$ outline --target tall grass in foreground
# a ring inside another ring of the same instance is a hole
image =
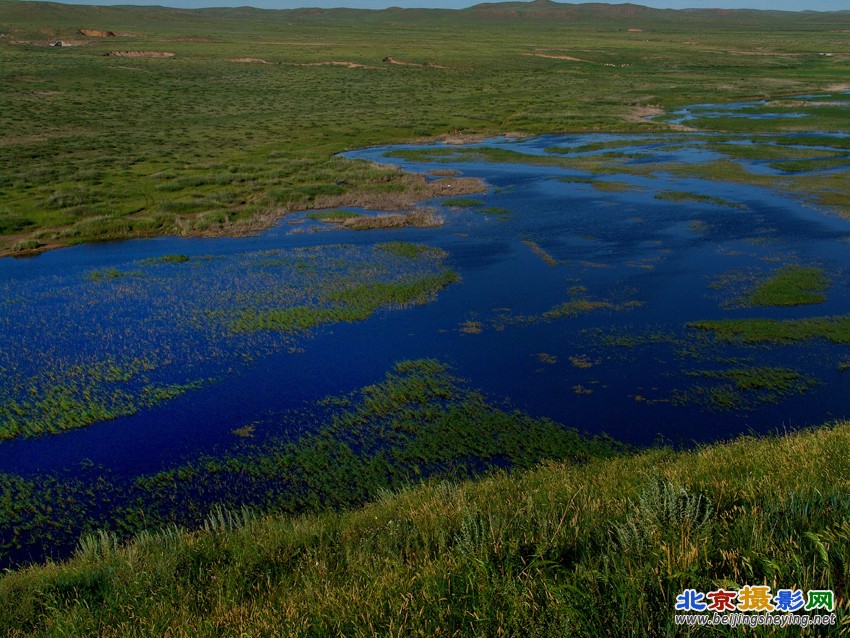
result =
[[[835,590],[840,629],[850,629],[846,583],[850,572],[850,422],[811,431],[763,439],[744,438],[686,453],[660,449],[581,465],[549,463],[530,471],[460,483],[432,482],[394,492],[357,511],[292,518],[213,511],[205,529],[191,533],[173,527],[156,534],[144,533],[123,547],[106,533],[83,540],[75,559],[7,574],[0,581],[0,624],[6,635],[193,636],[672,636],[675,598],[686,587],[704,590],[754,585]],[[717,628],[713,635],[737,635],[741,631]],[[807,635],[825,635],[822,628]]]

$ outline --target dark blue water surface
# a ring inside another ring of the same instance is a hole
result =
[[[202,382],[201,387],[128,416],[57,434],[0,443],[0,470],[27,473],[77,467],[85,458],[124,476],[157,471],[198,454],[224,449],[234,441],[233,429],[268,420],[330,394],[345,393],[380,380],[397,360],[427,357],[439,359],[493,400],[594,433],[604,432],[631,443],[711,441],[746,432],[802,426],[850,416],[850,372],[842,374],[839,364],[850,359],[847,347],[816,341],[781,347],[716,345],[686,326],[702,319],[823,316],[850,313],[848,285],[850,224],[799,199],[757,186],[675,177],[663,172],[594,175],[573,169],[480,161],[418,162],[386,157],[391,148],[355,151],[346,155],[419,172],[449,168],[487,183],[480,207],[454,207],[427,201],[445,221],[439,228],[358,232],[335,228],[296,214],[258,237],[235,239],[155,239],[72,247],[26,259],[0,260],[0,370],[7,402],[95,362],[142,362],[146,370],[125,385]],[[381,310],[365,322],[318,327],[308,334],[232,333],[226,322],[246,299],[269,308],[308,303],[315,282],[374,267],[378,280],[408,269],[411,275],[437,272],[447,266],[463,277],[425,305]],[[700,401],[675,400],[707,381],[688,373],[751,366],[784,367],[818,381],[811,390],[770,401],[749,400],[726,412]],[[692,146],[677,138],[601,135],[574,135],[492,140],[479,144],[543,156],[546,148],[622,142],[617,151],[639,154],[619,162],[650,167],[655,162],[698,163],[719,156],[698,146],[708,136],[694,136]],[[746,290],[786,264],[820,266],[831,280],[826,303],[792,308],[747,308],[737,302]],[[447,258],[419,263],[377,256],[374,244],[398,239],[444,249]],[[591,307],[570,317],[545,314],[565,302],[585,301]],[[176,252],[192,258],[186,263],[154,263],[147,260]],[[672,191],[714,198],[673,200],[655,197]]]

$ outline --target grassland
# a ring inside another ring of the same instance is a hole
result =
[[[802,635],[838,635],[848,620],[847,590],[850,543],[848,492],[850,425],[842,423],[816,430],[763,439],[746,438],[682,453],[661,449],[583,463],[550,463],[528,471],[496,474],[473,482],[435,481],[382,493],[360,510],[293,517],[214,509],[201,530],[192,532],[176,527],[141,534],[125,545],[106,532],[83,539],[73,560],[9,573],[0,582],[0,623],[8,635],[265,636],[375,635],[658,636],[674,635],[673,606],[682,589],[736,589],[749,582],[809,589],[833,588],[838,594],[838,627]],[[716,628],[713,635],[740,635],[740,629]],[[769,635],[762,627],[751,635]]]
[[[500,9],[482,7],[461,11],[272,11],[215,9],[191,12],[152,8],[100,8],[0,1],[0,46],[5,63],[0,72],[0,254],[20,253],[87,241],[162,234],[190,235],[245,234],[266,227],[287,211],[369,202],[376,207],[400,208],[398,194],[407,193],[408,204],[426,183],[389,168],[334,157],[337,152],[364,146],[442,137],[460,139],[514,131],[528,134],[565,131],[659,131],[669,128],[634,115],[652,107],[669,110],[691,103],[758,98],[817,91],[846,79],[848,46],[837,34],[850,20],[845,14],[815,14],[682,12],[540,5]],[[823,105],[809,118],[758,121],[766,132],[832,130],[844,127],[841,108]],[[174,52],[170,59],[104,56],[114,50]],[[116,37],[80,36],[79,28],[113,31]],[[726,122],[705,119],[705,130],[721,130]],[[58,38],[80,46],[49,47]]]

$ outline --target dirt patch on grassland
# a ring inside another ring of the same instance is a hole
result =
[[[627,122],[632,123],[645,124],[643,123],[662,124],[658,122],[655,122],[653,118],[664,115],[665,111],[661,108],[656,106],[647,105],[635,107],[623,116]],[[677,131],[694,131],[695,129],[689,126],[678,124],[667,124],[669,129]]]
[[[637,123],[652,122],[651,118],[662,115],[666,112],[659,107],[647,105],[648,106],[638,106],[634,108],[628,113],[624,117],[628,122]]]
[[[449,133],[419,139],[417,143],[429,143],[440,142],[451,145],[462,145],[481,142],[499,135],[499,136],[511,139],[519,139],[529,137],[529,134],[519,132],[495,133],[491,132],[487,133],[467,133],[459,131],[453,131]],[[432,171],[431,175],[437,175],[438,173]]]
[[[571,61],[578,62],[586,62],[586,60],[580,59],[572,56],[566,55],[551,54],[539,53],[522,53],[522,55],[551,59]]]
[[[111,51],[103,55],[110,57],[142,58],[171,58],[175,56],[175,53],[171,52],[155,51]]]
[[[242,58],[234,58],[226,59],[226,61],[240,63],[250,63],[267,64],[271,64],[267,61],[259,58],[244,57]]]
[[[79,29],[80,36],[81,35],[88,37],[106,38],[107,37],[116,37],[116,33],[112,31],[108,31],[91,29]]]
[[[371,69],[380,69],[381,67],[346,61],[322,61],[324,62],[300,63],[290,63],[294,66],[341,66],[352,69],[358,68]]]
[[[427,61],[423,63],[410,62],[408,61],[403,61],[393,57],[386,57],[381,60],[386,63],[405,66],[426,67],[437,68],[442,69],[446,69],[447,67],[440,65],[434,64]]]
[[[26,45],[33,46],[56,47],[65,47],[88,46],[96,43],[92,41],[74,40],[61,40],[53,39],[51,40],[9,40],[7,44],[14,45]]]

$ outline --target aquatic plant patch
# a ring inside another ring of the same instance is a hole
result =
[[[688,324],[690,328],[711,333],[719,340],[732,342],[785,344],[815,339],[823,339],[834,343],[845,344],[850,343],[850,316],[819,317],[783,320],[771,319],[736,319],[692,322]]]
[[[580,463],[625,452],[628,448],[603,436],[589,436],[550,420],[533,418],[518,411],[502,409],[454,375],[446,365],[434,360],[400,361],[383,379],[352,394],[331,396],[281,418],[234,429],[234,448],[216,456],[206,455],[161,472],[124,480],[93,466],[75,475],[41,475],[27,478],[0,472],[0,562],[33,554],[59,555],[73,546],[79,534],[102,526],[121,536],[174,524],[196,527],[203,524],[209,509],[218,503],[232,509],[244,506],[275,512],[313,512],[357,505],[375,497],[383,490],[394,489],[424,477],[458,478],[478,475],[495,468],[530,468],[542,460],[555,459]],[[299,425],[304,423],[318,424],[305,432]]]
[[[767,279],[761,282],[744,297],[743,301],[749,306],[792,306],[816,304],[823,303],[826,299],[825,293],[829,285],[829,281],[822,269],[815,267],[805,267],[797,265],[790,265],[780,269]]]
[[[14,280],[5,282],[0,292],[7,308],[0,321],[0,365],[5,379],[0,391],[0,440],[56,432],[132,414],[195,389],[210,378],[220,378],[232,366],[272,352],[300,347],[307,331],[320,325],[365,320],[379,310],[429,302],[439,290],[459,280],[457,274],[441,266],[446,252],[414,244],[392,243],[375,247],[327,246],[288,250],[272,250],[213,257],[164,256],[139,260],[128,265],[133,270],[112,268],[46,278],[19,288]],[[124,326],[120,338],[115,332],[117,325]]]
[[[777,402],[783,398],[797,394],[802,394],[817,385],[817,381],[790,369],[777,367],[748,367],[716,370],[693,370],[685,372],[688,377],[717,381],[714,385],[696,384],[683,391],[675,391],[671,399],[673,405],[684,405],[692,402],[704,405],[709,409],[720,411],[731,410],[751,409],[760,404]]]

